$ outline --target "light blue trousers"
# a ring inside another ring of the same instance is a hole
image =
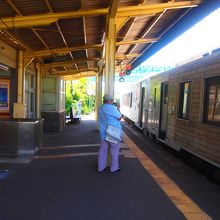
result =
[[[102,140],[100,145],[98,159],[98,171],[101,171],[105,169],[106,168],[108,152],[108,148],[110,145],[111,159],[111,164],[110,171],[112,172],[116,171],[119,167],[119,162],[118,158],[119,156],[120,142],[117,144],[112,143],[104,140]]]

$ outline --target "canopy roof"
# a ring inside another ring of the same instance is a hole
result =
[[[108,37],[108,19],[114,17],[116,26],[116,69],[119,64],[124,65],[134,63],[143,53],[147,53],[152,44],[157,44],[163,37],[165,33],[169,30],[193,8],[198,6],[201,2],[200,0],[172,0],[170,1],[164,0],[62,0],[5,0],[0,2],[0,39],[17,49],[22,49],[27,63],[37,58],[41,63],[42,72],[44,73],[62,76],[72,76],[79,77],[95,75],[98,70],[101,61],[105,39]]]

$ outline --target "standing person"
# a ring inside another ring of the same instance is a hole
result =
[[[103,98],[103,105],[101,105],[98,109],[98,121],[99,125],[101,142],[99,151],[98,160],[98,171],[100,172],[105,170],[107,161],[108,147],[110,146],[111,157],[112,159],[111,163],[110,172],[116,172],[120,171],[119,163],[118,158],[119,156],[120,142],[116,143],[112,143],[112,142],[106,140],[106,131],[108,126],[111,125],[118,128],[122,130],[120,121],[121,119],[121,114],[117,108],[113,105],[112,105],[114,100],[112,96],[109,94],[105,94]]]
[[[81,116],[82,106],[82,99],[78,99],[80,100],[77,102],[77,115],[80,116]]]

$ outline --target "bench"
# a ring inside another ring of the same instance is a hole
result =
[[[75,123],[79,123],[80,121],[80,117],[81,119],[80,115],[77,115],[74,108],[71,107],[70,110],[70,116],[67,116],[66,119],[67,124],[69,122]]]

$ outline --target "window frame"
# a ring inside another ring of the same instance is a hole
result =
[[[210,90],[210,86],[216,85],[214,86],[220,85],[220,77],[218,76],[216,77],[212,77],[204,79],[204,99],[203,108],[204,106],[203,110],[204,114],[203,115],[203,122],[209,124],[216,125],[220,126],[220,121],[209,120],[208,118],[209,108],[210,98],[209,100]]]
[[[36,112],[36,90],[35,92],[36,86],[36,77],[34,73],[30,71],[26,70],[25,73],[25,97],[26,113],[26,117],[29,118],[35,118]]]
[[[178,114],[178,118],[186,120],[189,120],[190,116],[191,99],[191,81],[186,81],[179,83],[179,105]],[[189,84],[188,89],[187,97],[186,108],[186,116],[183,115],[184,99],[185,90],[184,87],[185,89],[185,84],[189,83],[187,84]]]

